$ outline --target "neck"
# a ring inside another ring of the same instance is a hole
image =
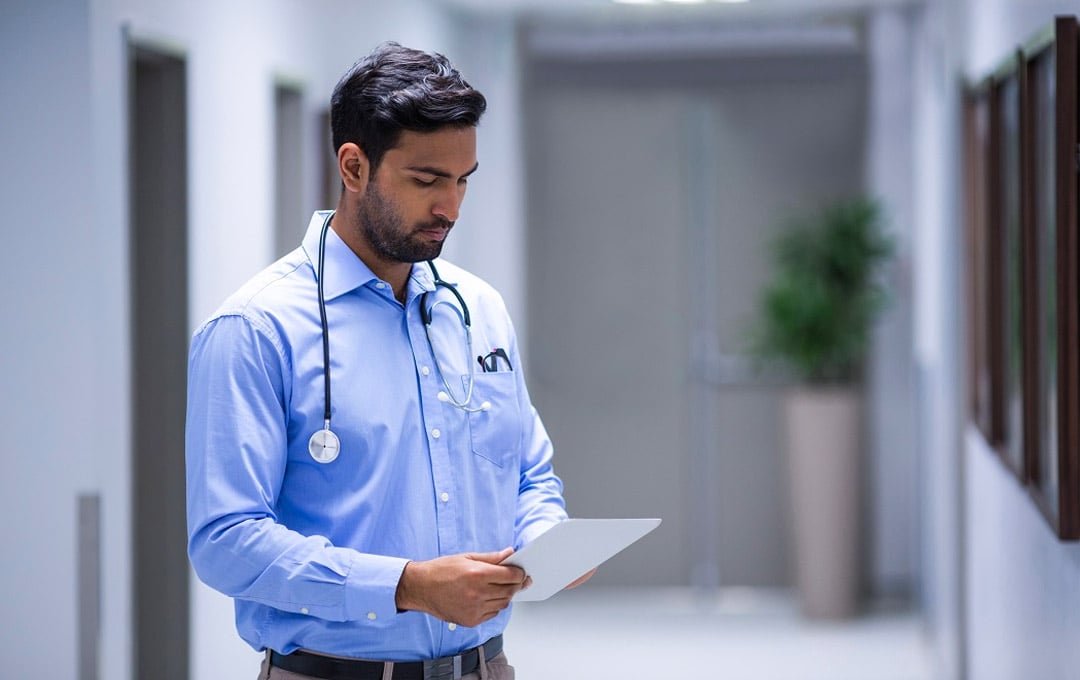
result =
[[[330,227],[352,251],[376,276],[390,285],[397,300],[404,303],[406,298],[408,280],[411,273],[412,264],[395,261],[389,261],[381,257],[373,250],[368,242],[362,235],[362,231],[357,224],[353,223],[346,218],[347,211],[341,211],[339,203],[339,210],[332,218]]]

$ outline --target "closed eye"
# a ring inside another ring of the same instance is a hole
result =
[[[418,177],[414,177],[413,180],[417,185],[425,187],[429,187],[434,185],[438,178],[435,178],[428,180]]]

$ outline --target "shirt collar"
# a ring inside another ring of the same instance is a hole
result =
[[[325,248],[324,275],[324,297],[328,301],[379,279],[369,268],[341,239],[331,227],[327,232]],[[318,273],[318,258],[320,234],[325,220],[333,211],[316,211],[312,216],[302,243],[303,248],[317,277]],[[435,289],[434,279],[428,266],[422,262],[413,264],[410,280],[423,291],[430,291]]]

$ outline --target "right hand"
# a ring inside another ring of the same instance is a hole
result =
[[[429,561],[408,562],[397,585],[396,602],[398,609],[426,612],[444,621],[472,627],[492,618],[508,606],[512,597],[532,583],[520,567],[498,564],[515,552],[512,547],[501,551],[488,553],[468,553],[437,558]]]

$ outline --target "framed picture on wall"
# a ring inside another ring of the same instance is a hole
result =
[[[1032,424],[1026,461],[1033,497],[1058,536],[1063,539],[1080,539],[1080,318],[1080,297],[1078,293],[1078,246],[1077,204],[1078,196],[1077,151],[1078,114],[1077,23],[1075,17],[1058,17],[1054,24],[1024,47],[1022,66],[1022,198],[1023,230],[1029,236],[1032,293],[1029,297],[1030,376],[1028,398]]]
[[[991,322],[990,289],[990,272],[996,270],[991,257],[989,220],[990,118],[990,91],[989,82],[966,89],[964,100],[964,138],[965,216],[967,283],[967,331],[965,344],[968,349],[969,393],[970,417],[990,444],[996,446],[1002,442],[1001,391],[1001,339],[998,333],[992,332],[999,322]]]
[[[1025,292],[1031,289],[1024,284],[1029,269],[1023,260],[1026,253],[1021,215],[1021,148],[1020,103],[1021,79],[1020,58],[1018,53],[1002,65],[989,80],[989,128],[990,144],[988,229],[989,233],[988,322],[991,335],[1000,348],[998,356],[991,356],[991,407],[998,409],[991,421],[997,423],[994,440],[1001,459],[1022,483],[1027,481],[1025,425],[1028,417],[1025,397],[1026,387],[1025,344],[1030,341],[1024,332],[1027,314]]]

